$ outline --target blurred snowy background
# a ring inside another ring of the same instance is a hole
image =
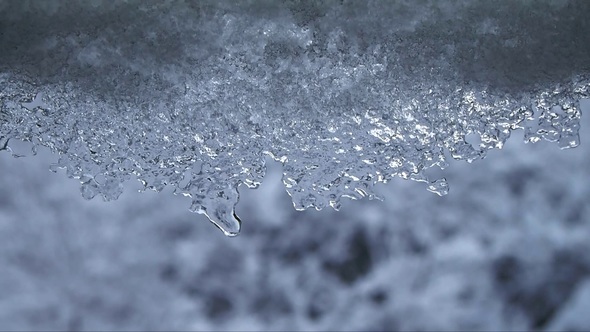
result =
[[[443,198],[427,192],[421,184],[398,180],[380,188],[386,201],[348,201],[341,211],[295,211],[280,182],[280,168],[271,166],[266,180],[259,190],[241,189],[242,198],[237,210],[246,222],[240,237],[228,239],[202,216],[188,212],[186,199],[170,193],[136,193],[131,182],[120,200],[107,203],[100,200],[84,201],[76,181],[50,172],[47,165],[56,158],[43,149],[37,156],[14,159],[8,152],[0,153],[0,330],[447,330],[590,330],[590,209],[587,202],[590,194],[589,117],[583,116],[581,147],[562,151],[553,143],[523,144],[521,131],[511,138],[503,150],[491,152],[488,158],[473,163],[455,162],[444,172],[452,185],[451,193]],[[582,113],[588,114],[588,102]]]

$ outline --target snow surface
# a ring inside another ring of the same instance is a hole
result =
[[[590,95],[588,2],[584,1],[194,1],[22,1],[2,0],[0,33],[0,148],[8,147],[16,154],[28,154],[38,146],[46,146],[61,157],[53,168],[67,168],[66,175],[80,180],[83,197],[90,199],[100,194],[105,200],[117,199],[128,179],[139,178],[144,188],[160,191],[167,186],[175,187],[175,193],[191,197],[191,211],[203,213],[228,235],[236,235],[242,226],[235,212],[239,186],[257,187],[266,172],[265,155],[283,163],[283,182],[297,210],[341,207],[341,198],[376,198],[373,186],[398,177],[426,183],[427,189],[444,196],[448,190],[447,179],[429,176],[429,169],[446,167],[450,158],[471,162],[485,156],[490,149],[501,148],[513,130],[524,128],[526,141],[549,140],[566,149],[579,145],[579,99]],[[31,143],[20,149],[17,140]]]

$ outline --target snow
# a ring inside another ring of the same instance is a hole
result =
[[[289,2],[87,1],[0,1],[0,121],[0,149],[9,140],[0,158],[0,329],[11,330],[455,330],[587,329],[589,209],[588,98],[587,3],[574,1],[496,2]],[[207,215],[230,236],[240,229],[233,210],[245,220],[241,236],[230,240],[204,222],[207,218],[188,213],[186,207]],[[341,197],[358,198],[382,197],[384,201],[339,202]],[[430,195],[424,188],[444,194],[450,182],[452,190],[445,196]],[[100,195],[109,202],[82,199]]]
[[[241,2],[129,1],[116,3],[53,1],[46,3],[4,0],[0,80],[2,104],[0,135],[14,154],[29,154],[29,148],[16,148],[18,139],[34,147],[47,146],[60,157],[54,168],[67,168],[67,175],[80,180],[82,195],[89,200],[98,195],[109,201],[119,198],[125,182],[137,178],[146,189],[160,191],[169,186],[192,199],[190,210],[204,214],[227,235],[237,235],[242,224],[235,213],[239,186],[258,187],[266,171],[265,155],[283,163],[283,181],[296,209],[342,207],[341,198],[376,198],[374,185],[399,177],[425,183],[428,190],[443,196],[450,188],[445,178],[429,178],[431,167],[445,168],[449,157],[470,162],[485,157],[490,149],[502,148],[514,129],[524,128],[526,141],[549,140],[566,149],[579,145],[579,100],[588,96],[588,54],[583,36],[590,30],[583,14],[589,6],[582,2],[500,2],[493,5],[486,1],[427,1],[419,4],[403,1],[335,2],[249,1]]]

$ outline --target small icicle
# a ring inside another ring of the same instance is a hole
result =
[[[229,237],[233,237],[239,235],[241,228],[241,220],[236,214],[234,209],[228,210],[226,206],[222,204],[218,204],[211,212],[206,212],[204,213],[211,222],[222,231],[225,235]]]
[[[227,236],[233,237],[238,235],[241,229],[241,221],[235,212],[235,207],[239,200],[239,193],[236,187],[229,185],[225,188],[208,191],[201,195],[195,195],[190,210],[199,214],[203,214],[217,227]]]

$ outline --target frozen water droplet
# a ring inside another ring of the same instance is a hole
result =
[[[80,190],[83,198],[89,200],[93,199],[99,192],[99,189],[96,182],[92,180],[90,180],[81,184]]]
[[[235,207],[239,199],[239,194],[237,188],[229,184],[228,186],[219,190],[220,188],[210,190],[206,190],[197,194],[193,194],[193,201],[190,210],[199,214],[203,214],[217,227],[227,236],[233,237],[238,235],[241,229],[241,221],[235,212]]]
[[[223,232],[226,236],[233,237],[238,235],[241,229],[241,220],[236,214],[234,209],[229,210],[225,209],[228,207],[221,205],[216,206],[213,211],[204,213],[211,222]]]
[[[448,182],[447,182],[446,178],[440,178],[430,183],[427,189],[427,190],[436,194],[440,196],[444,196],[444,195],[448,194],[449,190]]]
[[[579,134],[575,134],[573,135],[563,136],[559,139],[559,143],[558,144],[561,149],[565,149],[574,148],[578,146],[579,146],[580,142]]]
[[[337,199],[329,202],[329,204],[335,211],[339,211],[341,208],[341,203],[339,199]]]

